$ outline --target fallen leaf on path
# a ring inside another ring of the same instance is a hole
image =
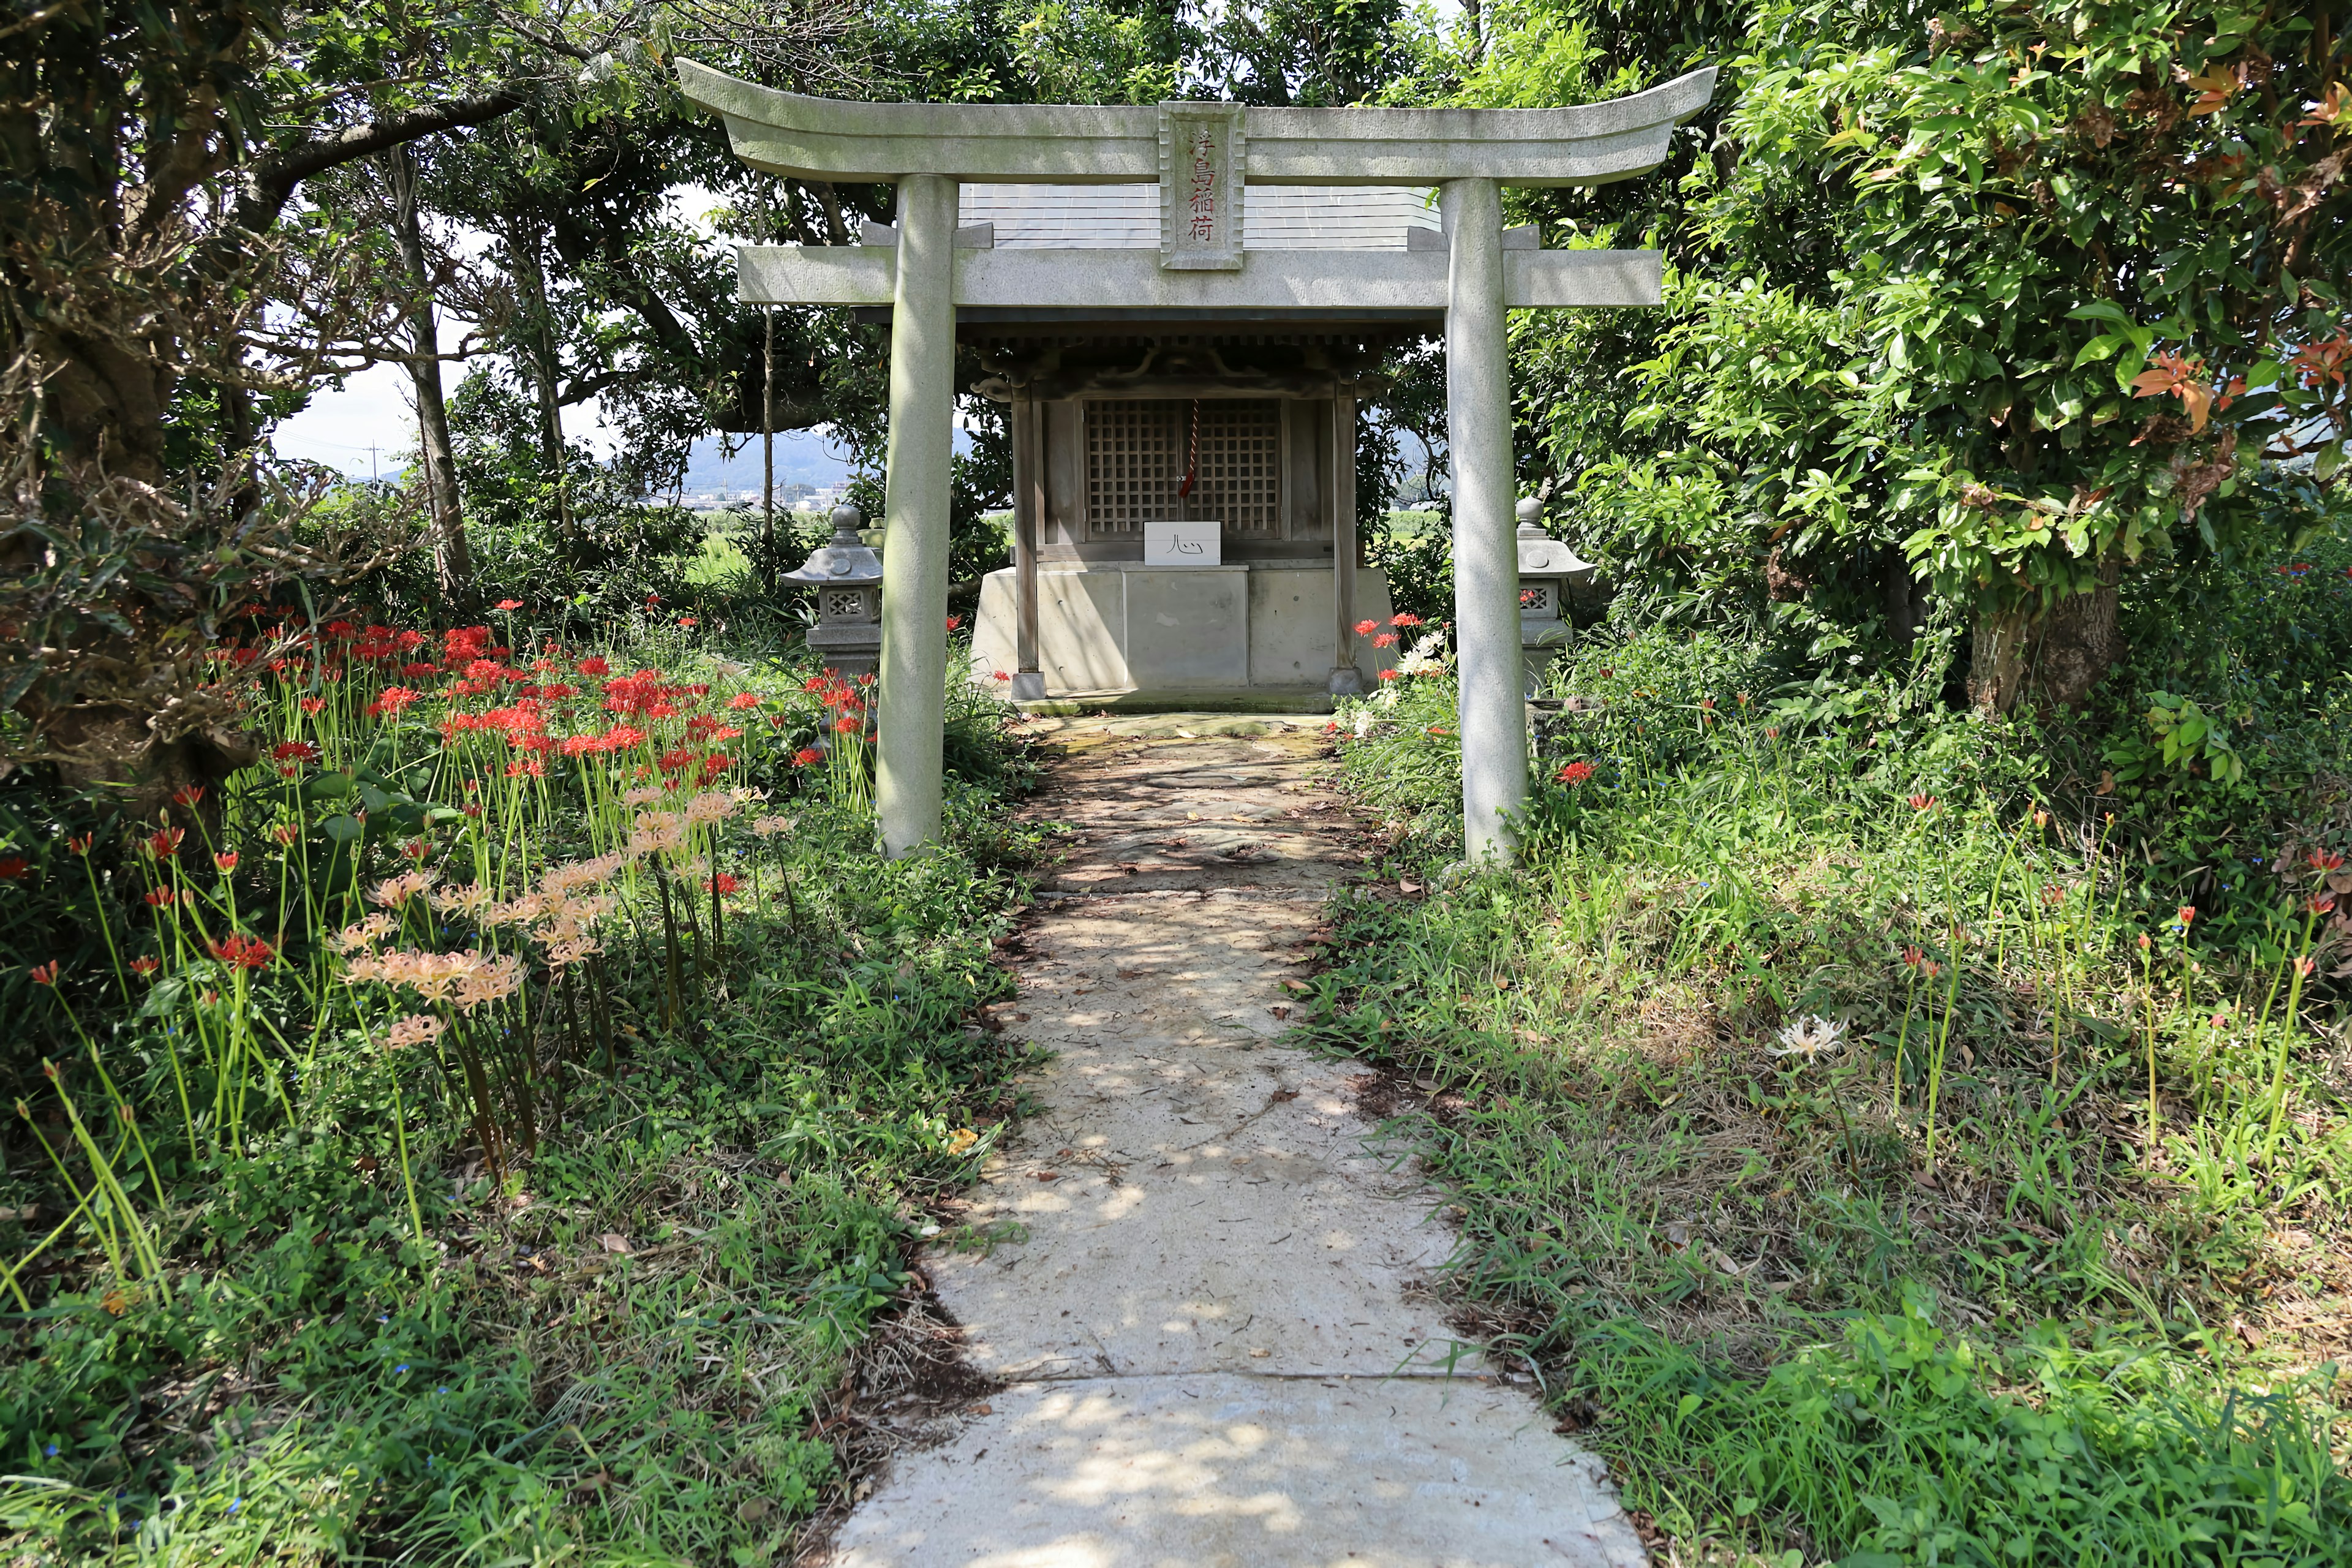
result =
[[[1268,1008],[1269,1013],[1278,1020],[1286,1020],[1289,1017],[1291,1009],[1286,1005],[1273,1005]]]
[[[618,1233],[604,1233],[597,1237],[598,1247],[606,1252],[623,1255],[633,1255],[635,1250],[627,1237]]]
[[[1060,1172],[1046,1170],[1034,1173],[1034,1179],[1042,1182],[1052,1182],[1059,1179]]]

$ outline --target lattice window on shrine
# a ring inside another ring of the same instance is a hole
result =
[[[1282,419],[1280,403],[1268,399],[1208,398],[1195,403],[1181,399],[1088,400],[1084,410],[1087,531],[1096,538],[1137,535],[1149,522],[1189,518],[1222,521],[1228,534],[1269,539],[1281,537]],[[1198,408],[1197,477],[1191,495],[1180,495],[1187,473],[1193,470],[1194,407]]]

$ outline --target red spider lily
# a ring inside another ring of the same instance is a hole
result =
[[[1931,980],[1937,977],[1940,972],[1940,965],[1936,960],[1928,959],[1923,962],[1920,967],[1926,977]]]
[[[1571,787],[1580,786],[1592,777],[1597,770],[1589,762],[1578,761],[1568,763],[1559,769],[1556,775],[1557,781]]]
[[[365,710],[370,716],[385,717],[395,715],[419,700],[420,693],[406,687],[394,686],[386,689]]]
[[[278,761],[316,762],[319,758],[320,751],[314,743],[304,741],[286,741],[272,748],[271,755]]]
[[[160,908],[167,907],[173,903],[175,897],[173,889],[168,887],[153,889],[142,896],[145,901],[150,907]]]
[[[854,711],[845,711],[833,721],[832,728],[840,733],[853,733],[863,730],[863,715]]]
[[[481,657],[492,645],[492,633],[486,625],[465,627],[452,627],[445,631],[442,637],[444,661],[454,666]]]
[[[1933,809],[1939,804],[1937,796],[1922,794],[1912,794],[1906,797],[1907,803],[1915,812],[1924,813]]]
[[[326,624],[324,629],[329,637],[341,641],[353,640],[359,634],[358,629],[352,623],[343,620],[336,620]]]
[[[960,615],[950,615],[946,619],[946,629],[949,633],[952,633],[960,629],[963,624],[963,617]]]
[[[402,853],[412,861],[420,864],[433,854],[436,847],[429,839],[420,837],[405,841],[402,846]]]
[[[676,772],[696,764],[698,759],[692,751],[683,748],[677,748],[663,753],[657,759],[657,764],[664,773]]]
[[[2180,906],[2177,910],[2176,922],[2185,931],[2192,923],[2198,913],[2198,910],[2193,906]]]
[[[1357,622],[1353,628],[1356,634],[1361,637],[1373,635],[1379,628],[1379,622],[1369,618]]]
[[[516,599],[509,598],[499,600],[494,607],[500,612],[508,612],[523,607],[523,602]]]
[[[51,987],[55,987],[59,973],[59,962],[53,959],[47,963],[32,967],[28,973],[36,984]]]
[[[461,808],[462,814],[467,816],[478,818],[481,816],[483,808],[478,804],[468,804]]]
[[[2150,937],[2147,933],[2143,932],[2137,937],[2137,945],[2142,952],[2147,952],[2152,945]]]
[[[92,851],[94,835],[88,833],[82,835],[68,837],[65,841],[70,852],[79,857],[86,857]]]
[[[541,778],[545,776],[544,764],[541,759],[534,756],[509,762],[505,770],[505,776],[510,778]]]
[[[14,880],[22,878],[32,864],[26,857],[12,855],[0,858],[0,880]]]
[[[731,710],[742,710],[760,707],[762,700],[757,693],[746,691],[737,693],[728,700],[727,707]]]
[[[268,966],[274,956],[272,947],[260,938],[232,932],[225,938],[209,942],[207,947],[213,957],[234,967],[256,970]]]
[[[732,893],[738,890],[740,884],[738,878],[725,873],[717,873],[704,884],[705,889],[721,895]]]
[[[1385,681],[1390,681],[1401,679],[1401,672],[1393,668],[1386,668],[1379,672],[1379,679]]]
[[[649,610],[660,603],[660,595],[656,593],[649,593],[646,595],[645,604]]]
[[[1924,961],[1925,956],[1921,949],[1915,945],[1907,945],[1902,949],[1901,957],[1906,965],[1915,970],[1918,969]]]
[[[224,874],[233,872],[238,864],[240,857],[236,851],[215,852],[213,858],[216,868]]]
[[[1424,624],[1420,616],[1408,612],[1401,612],[1391,616],[1389,624],[1394,627],[1407,628]]]
[[[698,623],[695,616],[677,616],[677,625],[683,629],[693,629]]]
[[[611,668],[609,662],[600,656],[593,656],[580,661],[576,668],[583,676],[600,677],[609,675]]]
[[[132,972],[140,974],[143,977],[152,975],[160,969],[160,961],[152,955],[142,955],[130,961],[129,966]]]
[[[184,809],[192,809],[200,803],[205,792],[203,785],[189,785],[174,791],[170,798]]]
[[[426,662],[409,662],[400,667],[399,673],[405,678],[429,679],[440,674],[440,666]]]
[[[1373,638],[1376,647],[1386,647],[1397,646],[1401,639],[1400,635],[1394,632],[1381,632]]]
[[[290,847],[300,839],[301,830],[298,823],[278,823],[268,831],[268,837],[282,847]]]
[[[1010,673],[999,670],[992,673],[991,679],[999,682],[1008,682],[1013,679]]]
[[[1779,738],[1780,731],[1778,726],[1765,728],[1763,732],[1767,739],[1775,739]]]
[[[2332,893],[2321,893],[2311,898],[2308,906],[2310,912],[2315,915],[2323,915],[2332,911],[2336,905],[2336,896]]]
[[[600,748],[606,751],[617,751],[642,745],[648,738],[646,732],[626,724],[614,724],[599,738]]]
[[[705,781],[714,780],[725,773],[732,764],[730,759],[721,753],[711,753],[703,759],[702,769]]]
[[[2346,864],[2345,857],[2338,853],[2314,851],[2308,857],[2308,864],[2313,870],[2323,873],[2327,873],[2341,869]]]
[[[175,854],[184,837],[184,830],[176,827],[165,827],[160,829],[143,841],[143,847],[150,855],[159,858]]]
[[[792,760],[793,767],[806,767],[822,760],[824,753],[816,748],[807,747],[795,752]]]
[[[323,710],[327,703],[323,698],[312,697],[299,699],[299,708],[307,714],[315,714]]]

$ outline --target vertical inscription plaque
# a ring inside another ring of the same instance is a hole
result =
[[[1161,216],[1160,258],[1163,268],[1237,270],[1243,266],[1243,203],[1246,162],[1244,105],[1223,103],[1162,103],[1159,109],[1159,156]]]

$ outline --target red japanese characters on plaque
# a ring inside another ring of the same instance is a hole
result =
[[[1228,104],[1171,103],[1160,107],[1160,179],[1161,197],[1161,265],[1173,269],[1238,269],[1243,264],[1242,203],[1245,161],[1243,106]]]

